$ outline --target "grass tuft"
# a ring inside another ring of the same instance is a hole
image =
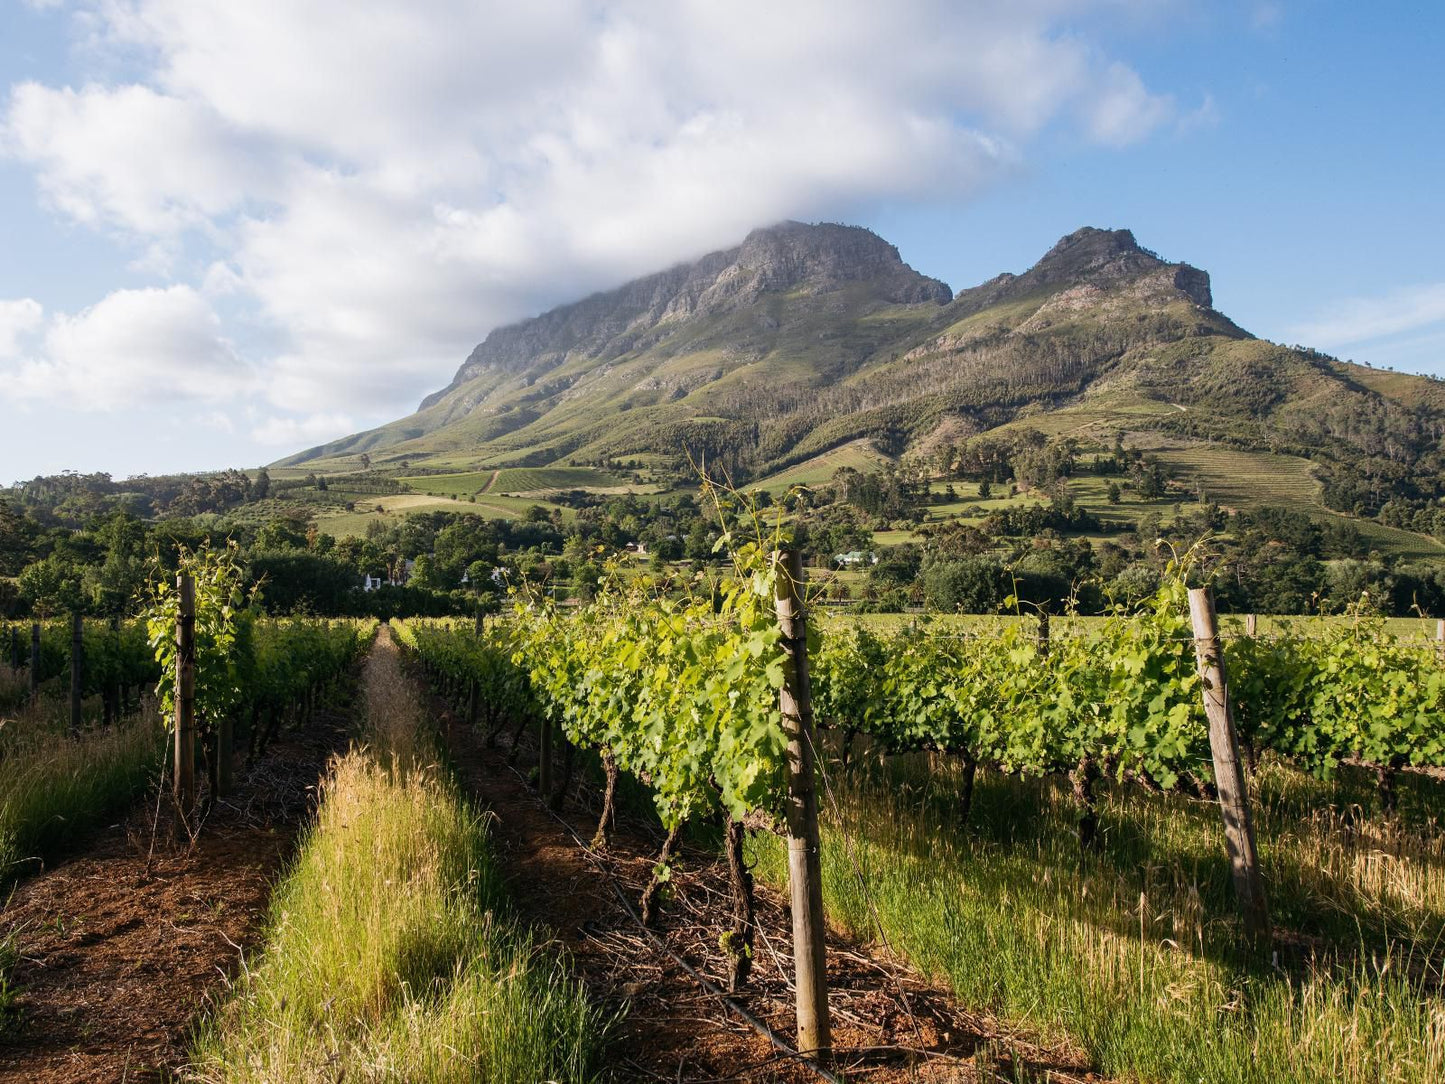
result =
[[[1261,772],[1255,807],[1272,908],[1284,947],[1285,969],[1254,964],[1238,952],[1238,930],[1216,806],[1133,791],[1112,792],[1101,805],[1106,840],[1101,855],[1081,859],[1068,792],[1051,781],[1023,781],[980,772],[970,828],[957,826],[953,766],[923,770],[921,756],[882,774],[837,782],[823,848],[824,895],[831,919],[864,939],[876,938],[879,923],[892,947],[924,972],[949,984],[964,1005],[984,1009],[1047,1040],[1079,1048],[1102,1072],[1127,1079],[1218,1084],[1315,1084],[1322,1080],[1368,1084],[1418,1084],[1445,1079],[1445,1002],[1440,995],[1440,950],[1445,941],[1445,844],[1426,809],[1428,793],[1411,794],[1423,818],[1412,826],[1369,818],[1344,832],[1338,815],[1300,816],[1301,807],[1355,809],[1369,797],[1346,784],[1321,784],[1276,764]],[[786,856],[774,840],[755,841],[760,876],[785,884]]]
[[[19,876],[36,863],[49,858],[71,845],[78,835],[93,829],[124,809],[152,782],[160,767],[164,751],[163,736],[153,711],[145,710],[106,730],[86,732],[77,739],[67,733],[68,715],[63,704],[44,700],[9,717],[0,718],[0,885]]]
[[[607,1024],[548,950],[504,915],[500,877],[487,846],[484,818],[466,804],[439,766],[414,693],[397,668],[394,650],[387,641],[375,650],[367,672],[368,745],[337,760],[323,788],[319,811],[292,869],[273,898],[271,928],[264,955],[240,981],[234,997],[204,1030],[195,1050],[194,1070],[202,1079],[234,1081],[406,1080],[411,1082],[590,1080]]]

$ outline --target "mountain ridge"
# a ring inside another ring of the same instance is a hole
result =
[[[889,456],[1023,424],[1095,441],[1110,433],[1146,431],[1305,456],[1327,475],[1369,474],[1367,506],[1438,449],[1445,395],[1428,377],[1381,379],[1374,370],[1256,338],[1214,308],[1209,273],[1142,248],[1130,230],[1084,227],[1061,238],[1032,267],[958,291],[912,269],[888,241],[860,227],[789,222],[753,231],[739,244],[493,331],[474,349],[450,382],[407,418],[302,452],[278,465],[353,468],[358,457],[441,470],[597,464],[630,457],[684,468],[701,454],[743,478],[759,478],[851,441],[865,438]]]
[[[542,355],[598,345],[599,335],[612,339],[634,331],[636,337],[627,345],[636,346],[644,328],[736,307],[766,292],[787,290],[805,284],[826,289],[873,278],[884,283],[885,299],[903,303],[952,300],[952,292],[945,283],[920,275],[903,263],[896,248],[867,229],[831,224],[808,226],[793,221],[751,231],[741,244],[672,267],[492,331],[471,353],[448,386],[424,398],[417,411],[426,410],[489,364],[514,370]]]

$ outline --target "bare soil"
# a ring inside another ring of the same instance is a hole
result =
[[[161,1080],[184,1063],[192,1028],[213,999],[224,994],[243,957],[263,935],[271,889],[294,850],[299,830],[313,807],[317,780],[331,754],[346,744],[347,716],[319,713],[305,728],[285,733],[252,769],[238,774],[235,792],[211,810],[193,841],[183,833],[177,842],[164,806],[158,823],[155,794],[142,801],[124,821],[97,833],[81,853],[22,882],[0,911],[0,938],[18,931],[21,959],[13,978],[20,988],[19,1020],[0,1034],[0,1084]]]
[[[518,912],[554,937],[593,996],[622,1013],[609,1063],[621,1079],[681,1081],[763,1080],[816,1081],[814,1071],[778,1051],[648,939],[613,891],[614,880],[635,909],[661,845],[661,830],[639,818],[621,817],[605,856],[579,846],[577,839],[592,839],[601,798],[591,784],[574,784],[559,822],[524,778],[536,760],[526,736],[513,770],[504,734],[499,748],[488,748],[478,733],[437,702],[453,763],[475,798],[496,815],[492,835]],[[1081,1055],[1038,1047],[986,1017],[964,1011],[947,994],[874,946],[865,946],[830,930],[827,949],[835,1060],[832,1068],[852,1081],[1096,1081]],[[685,848],[654,932],[689,965],[726,989],[726,959],[718,943],[730,915],[727,865],[715,853]],[[760,883],[756,888],[758,933],[751,981],[735,1000],[791,1044],[794,1039],[791,926],[787,901]]]

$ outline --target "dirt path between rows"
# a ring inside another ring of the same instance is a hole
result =
[[[235,793],[211,812],[194,843],[172,843],[164,825],[155,833],[155,795],[139,803],[126,820],[97,834],[83,852],[22,882],[0,912],[0,939],[17,930],[21,957],[13,978],[20,988],[20,1021],[0,1034],[0,1084],[162,1080],[183,1063],[192,1026],[213,998],[223,994],[243,954],[254,948],[263,932],[271,889],[295,847],[298,832],[314,805],[316,783],[332,752],[344,748],[349,730],[347,713],[319,713],[305,728],[285,733],[254,768],[238,775]]]
[[[634,906],[650,874],[661,837],[641,821],[621,821],[605,860],[590,858],[520,777],[536,762],[525,737],[515,772],[508,763],[508,748],[487,748],[478,733],[458,718],[435,700],[456,771],[478,801],[496,814],[492,835],[518,911],[562,944],[593,996],[606,1005],[626,1009],[609,1062],[621,1079],[681,1081],[759,1080],[816,1081],[812,1071],[781,1055],[647,939],[615,896],[607,877],[615,877]],[[989,1019],[962,1011],[943,992],[877,952],[832,932],[828,941],[828,965],[837,1067],[850,1079],[882,1082],[1044,1080],[1066,1082],[1098,1080],[1078,1056],[1034,1047]],[[673,897],[665,904],[657,931],[688,963],[725,989],[725,962],[719,943],[730,905],[726,867],[716,855],[687,851],[673,873]],[[791,927],[786,900],[760,884],[757,889],[758,935],[752,980],[736,1000],[791,1043],[793,1038]],[[591,786],[574,785],[562,816],[583,841],[592,837],[601,800]]]

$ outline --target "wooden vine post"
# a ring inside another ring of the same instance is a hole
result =
[[[102,691],[102,713],[103,725],[108,726],[120,718],[123,699],[119,668],[117,669],[110,682]],[[108,626],[112,644],[118,644],[121,630],[121,621],[119,615],[113,614],[109,617]]]
[[[538,785],[538,792],[543,796],[551,796],[553,783],[553,723],[544,713],[539,722]]]
[[[216,739],[216,770],[215,779],[217,796],[229,794],[234,786],[234,717],[231,711],[226,711],[217,722]]]
[[[825,940],[817,798],[814,776],[814,733],[807,654],[806,619],[801,592],[804,573],[798,551],[784,551],[774,554],[776,578],[775,598],[785,657],[783,686],[780,691],[780,713],[788,738],[789,782],[786,819],[795,965],[797,1047],[800,1053],[820,1061],[829,1058],[832,1043],[827,995]]]
[[[1267,948],[1271,939],[1270,924],[1249,806],[1243,767],[1230,702],[1224,661],[1217,630],[1217,619],[1212,591],[1208,587],[1188,590],[1198,668],[1202,681],[1216,785],[1223,818],[1228,853],[1247,938],[1256,949]]]
[[[1246,616],[1245,623],[1245,635],[1250,638],[1255,638],[1257,634],[1257,614],[1251,613]]]
[[[71,733],[74,737],[79,735],[82,723],[84,647],[83,634],[84,628],[82,615],[77,611],[71,615],[71,646],[70,655],[69,724]]]
[[[1441,657],[1442,663],[1445,663],[1445,618],[1437,619],[1436,634],[1436,639]]]
[[[193,577],[187,573],[177,573],[178,615],[176,631],[175,728],[175,767],[174,796],[181,813],[188,818],[196,804],[195,747],[195,587]]]
[[[29,671],[29,694],[32,702],[38,700],[39,692],[40,661],[41,647],[41,623],[37,621],[31,624],[31,637]]]

